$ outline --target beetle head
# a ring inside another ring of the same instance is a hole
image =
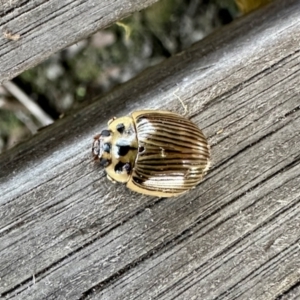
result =
[[[111,132],[108,130],[103,130],[100,134],[95,136],[92,148],[92,152],[94,156],[95,159],[99,159],[101,164],[105,167],[109,165],[111,161],[111,141],[112,137],[111,136]]]

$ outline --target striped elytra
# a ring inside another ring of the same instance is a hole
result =
[[[103,130],[102,133],[94,138],[93,153],[106,168],[107,175],[110,180],[126,183],[128,188],[139,193],[161,197],[170,197],[179,195],[195,187],[202,179],[209,167],[210,159],[209,147],[206,139],[201,130],[191,121],[177,114],[165,111],[146,110],[133,112],[131,117],[115,118],[108,122],[108,130]]]

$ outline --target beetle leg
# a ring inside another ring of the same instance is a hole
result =
[[[108,126],[115,120],[118,118],[116,117],[111,118],[108,122]]]

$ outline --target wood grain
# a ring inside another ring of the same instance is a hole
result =
[[[127,0],[107,0],[103,1],[89,0],[0,0],[0,83],[14,77],[23,71],[33,67],[53,54],[77,42],[125,17],[150,5],[159,0],[141,0],[137,1]],[[17,40],[7,38],[8,35],[19,36]]]
[[[276,2],[227,26],[183,52],[146,71],[138,77],[119,87],[102,99],[69,115],[43,130],[33,138],[0,156],[0,293],[4,299],[241,299],[298,299],[300,280],[300,133],[300,87],[299,83],[300,63],[300,3],[296,0]],[[115,185],[106,180],[104,172],[91,159],[92,136],[101,130],[112,116],[122,116],[138,109],[160,108],[182,113],[184,109],[178,97],[188,106],[188,117],[202,128],[212,147],[212,167],[204,181],[189,193],[177,198],[155,198],[132,193],[122,185]]]

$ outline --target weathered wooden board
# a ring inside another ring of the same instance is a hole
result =
[[[89,0],[0,0],[0,83],[4,80],[11,79],[23,71],[36,65],[47,58],[52,54],[87,37],[93,33],[112,24],[117,21],[158,1],[159,0],[141,0],[137,1],[127,0],[104,0],[106,1]],[[10,35],[14,39],[9,39]]]
[[[291,299],[298,299],[300,282],[300,87],[300,2],[296,0],[276,1],[270,6],[245,17],[224,28],[185,51],[150,69],[96,102],[68,116],[42,131],[32,139],[0,155],[0,294],[7,299],[244,299]],[[183,196],[169,199],[161,199],[139,195],[129,191],[122,185],[114,185],[106,180],[104,172],[91,159],[91,139],[113,115],[121,116],[137,109],[160,108],[184,113],[178,97],[188,106],[188,116],[202,128],[212,145],[212,168],[205,180],[195,189]]]

